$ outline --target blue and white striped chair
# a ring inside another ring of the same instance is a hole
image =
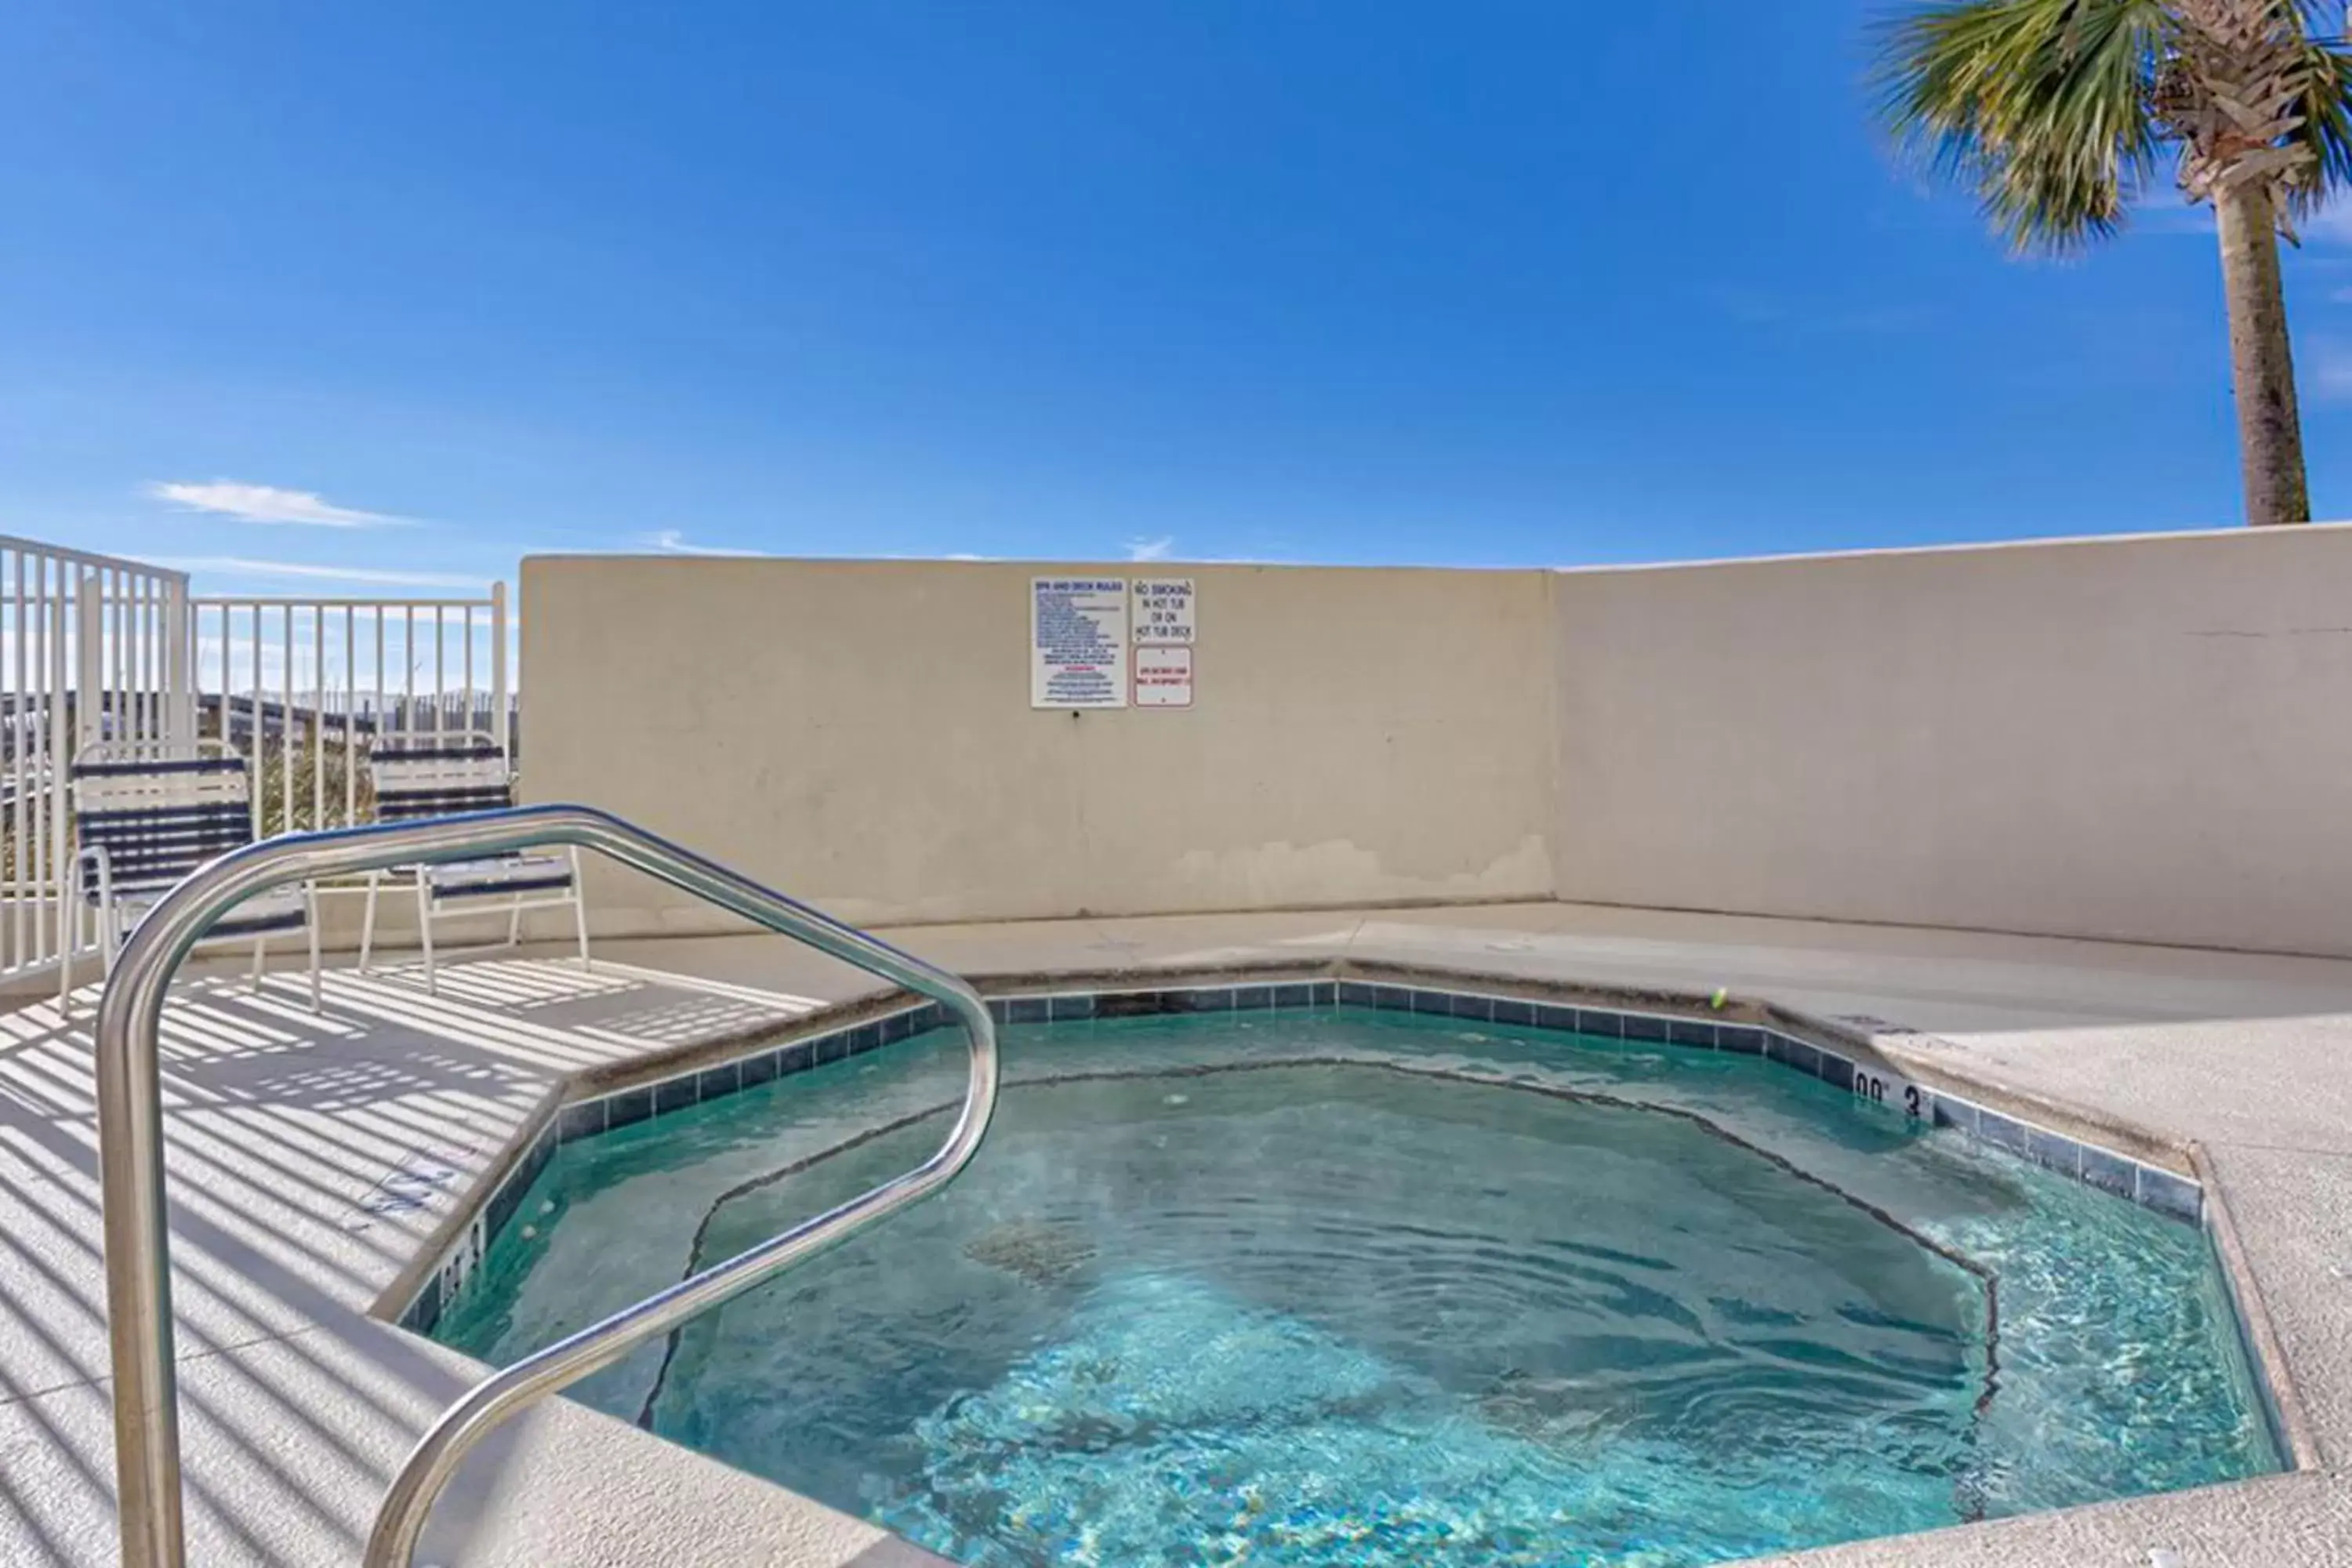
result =
[[[94,914],[104,968],[110,974],[121,948],[140,918],[183,878],[220,855],[253,842],[252,798],[247,760],[216,742],[200,742],[194,750],[142,742],[101,742],[83,748],[68,771],[74,798],[77,842],[67,914],[68,927],[60,970],[60,1001],[69,994],[86,915]],[[315,889],[307,883],[256,895],[212,927],[206,940],[254,939],[253,982],[258,989],[271,935],[299,930],[308,933],[310,1005],[320,1006],[320,971]]]
[[[520,942],[523,914],[533,910],[570,908],[573,911],[581,967],[590,966],[589,939],[577,848],[565,847],[474,859],[405,867],[369,875],[359,967],[365,973],[371,958],[379,889],[388,880],[406,880],[414,886],[426,991],[436,992],[434,918],[501,912],[508,916],[507,947]],[[377,821],[406,822],[512,805],[514,774],[495,737],[477,731],[381,740],[370,755]]]

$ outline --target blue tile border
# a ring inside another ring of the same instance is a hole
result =
[[[1717,1026],[1716,1046],[1717,1049],[1738,1054],[1762,1055],[1764,1049],[1767,1031],[1756,1026],[1738,1025],[1725,1025]]]
[[[1816,1076],[1838,1091],[1851,1094],[1854,1091],[1855,1083],[1863,1069],[1851,1060],[1833,1052],[1817,1049]]]
[[[2080,1179],[2089,1184],[2126,1198],[2137,1199],[2137,1163],[2103,1149],[2084,1144],[2080,1156]]]
[[[2202,1188],[2197,1182],[2158,1168],[2142,1164],[2137,1166],[2135,1202],[2189,1223],[2198,1223],[2202,1214]]]
[[[1775,1032],[1767,1036],[1764,1055],[1769,1059],[1793,1068],[1804,1076],[1820,1078],[1823,1053],[1811,1043]]]
[[[910,1037],[946,1022],[944,1008],[928,1003],[798,1038],[707,1066],[563,1104],[536,1132],[524,1154],[507,1168],[396,1321],[419,1333],[430,1333],[450,1304],[457,1300],[493,1237],[514,1216],[530,1187],[562,1144],[636,1125]],[[1052,1016],[1062,1018],[1092,1016],[1095,998],[1090,995],[1053,998]]]
[[[2028,1131],[2024,1124],[2004,1114],[1984,1108],[1978,1108],[1976,1136],[1979,1141],[2021,1157],[2029,1155]]]
[[[607,1131],[613,1131],[651,1118],[656,1105],[655,1090],[649,1086],[632,1089],[606,1097]]]
[[[2039,1164],[2065,1175],[2080,1179],[2083,1146],[2077,1142],[2031,1124],[2026,1124],[2028,1158]]]
[[[396,1321],[399,1326],[428,1336],[479,1267],[488,1238],[514,1218],[533,1182],[541,1175],[565,1136],[564,1126],[571,1125],[572,1137],[592,1135],[591,1121],[604,1122],[605,1106],[585,1102],[580,1107],[568,1107],[541,1123],[519,1158],[510,1163],[484,1203],[477,1208],[436,1269],[423,1280]]]
[[[1934,1107],[1934,1123],[1938,1128],[1955,1128],[1973,1138],[1979,1134],[1979,1111],[1976,1106],[1968,1101],[1938,1095]]]
[[[1648,1046],[1664,1044],[1764,1057],[1851,1095],[1861,1073],[1886,1074],[1885,1065],[1863,1066],[1851,1055],[1775,1026],[1632,1007],[1601,1008],[1487,993],[1455,985],[1411,983],[1386,979],[1348,978],[1338,982],[1333,999],[1339,1005],[1488,1021],[1497,1025],[1615,1039]],[[1932,1127],[1950,1130],[2032,1163],[2189,1224],[2200,1223],[2203,1190],[2196,1181],[2121,1153],[2021,1120],[1923,1084],[1932,1097]]]
[[[1684,1014],[1588,1006],[1446,985],[1352,977],[1241,981],[1127,989],[1110,987],[992,997],[986,1003],[993,1019],[1007,1026],[1167,1014],[1249,1012],[1349,1006],[1484,1022],[1506,1027],[1760,1056],[1851,1095],[1860,1069],[1854,1058],[1770,1025],[1712,1020]],[[637,1124],[898,1042],[951,1022],[943,1005],[929,1002],[799,1037],[731,1058],[564,1104],[538,1130],[524,1154],[509,1165],[398,1318],[400,1325],[427,1334],[461,1293],[495,1233],[513,1218],[528,1190],[561,1145]],[[1938,1090],[1934,1090],[1931,1123],[2193,1226],[2203,1220],[2203,1191],[2197,1181]]]

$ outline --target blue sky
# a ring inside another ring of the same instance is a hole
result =
[[[1862,77],[1873,2],[1704,0],[1669,5],[1175,0],[1137,3],[261,5],[16,0],[0,79],[0,531],[194,563],[210,590],[427,589],[507,574],[525,552],[682,547],[827,554],[1558,564],[2217,525],[2236,520],[2237,478],[2213,242],[2168,188],[2125,241],[2067,265],[2011,260],[1961,197],[1926,191],[1874,132]],[[2329,222],[2289,264],[2317,510],[2352,516],[2352,221]]]

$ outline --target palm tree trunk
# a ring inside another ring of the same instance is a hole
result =
[[[2271,196],[2262,181],[2247,180],[2218,192],[2216,200],[2235,398],[2238,417],[2246,521],[2254,525],[2308,522],[2310,510],[2296,394]]]

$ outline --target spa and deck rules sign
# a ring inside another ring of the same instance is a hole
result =
[[[1035,578],[1032,580],[1032,709],[1113,709],[1128,707],[1129,684],[1129,586],[1124,578]]]
[[[1031,634],[1031,707],[1046,710],[1191,707],[1192,698],[1192,647],[1196,637],[1195,584],[1192,578],[1040,577],[1032,579]]]

